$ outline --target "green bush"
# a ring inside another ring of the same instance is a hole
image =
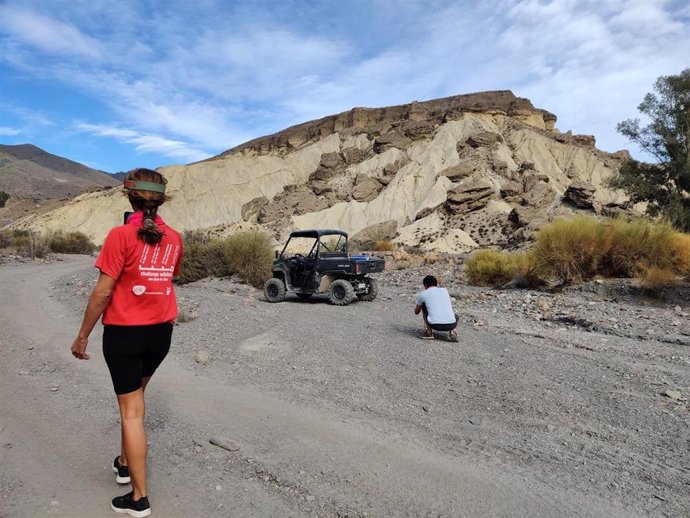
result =
[[[57,232],[53,234],[49,244],[51,251],[56,253],[75,254],[90,254],[95,250],[95,245],[89,240],[87,236],[80,232],[72,232],[65,234],[61,232]]]

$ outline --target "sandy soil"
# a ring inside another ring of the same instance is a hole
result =
[[[319,298],[265,304],[256,290],[227,279],[202,281],[178,289],[184,320],[176,327],[172,352],[147,390],[147,422],[150,445],[150,494],[154,516],[318,517],[673,516],[690,516],[689,396],[690,390],[690,303],[681,292],[664,302],[641,299],[629,284],[593,284],[559,294],[474,289],[460,285],[449,266],[433,265],[456,297],[461,320],[460,344],[418,339],[421,321],[412,312],[413,301],[425,269],[384,272],[379,299],[338,308]],[[114,397],[100,349],[100,328],[91,336],[91,361],[78,363],[68,352],[95,275],[88,257],[66,257],[52,264],[7,264],[0,266],[0,467],[0,516],[110,516],[109,499],[128,490],[116,485],[110,464],[118,448],[119,429]],[[231,452],[209,443],[211,437],[225,438],[240,449]]]

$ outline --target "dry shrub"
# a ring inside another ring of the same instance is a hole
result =
[[[690,278],[690,234],[676,233],[673,237],[674,251],[673,255],[674,267],[678,273],[686,277]]]
[[[374,242],[373,247],[372,246],[373,251],[394,251],[396,248],[396,244],[388,240],[378,240]]]
[[[546,226],[537,234],[536,243],[532,251],[536,265],[539,271],[549,277],[553,277],[564,283],[579,282],[596,274],[604,259],[607,243],[605,227],[597,220],[590,217],[581,216],[568,220],[557,220]]]
[[[2,231],[4,232],[0,232],[0,249],[3,249],[8,247],[12,245],[13,244],[13,240],[11,236],[8,232]]]
[[[95,245],[90,241],[86,235],[80,232],[71,232],[66,234],[62,232],[57,232],[52,235],[52,239],[50,241],[50,248],[54,253],[77,254],[90,254],[95,250]]]
[[[51,251],[51,234],[47,233],[44,234],[36,231],[28,231],[26,236],[23,236],[15,240],[15,244],[19,253],[32,259],[47,257]],[[18,246],[17,244],[21,239],[22,245]]]
[[[641,271],[637,279],[641,286],[651,293],[658,294],[665,288],[677,281],[677,275],[671,268],[663,268],[655,266],[651,266]]]
[[[639,219],[631,221],[620,219],[598,220],[594,218],[581,216],[570,220],[558,220],[546,226],[539,232],[535,246],[532,251],[539,274],[544,278],[556,279],[563,283],[579,282],[600,275],[606,277],[634,277],[645,278],[649,272],[668,271],[687,276],[690,269],[690,236],[676,232],[670,224]]]
[[[224,255],[230,268],[246,282],[258,288],[262,287],[265,281],[271,276],[274,253],[269,235],[257,230],[250,230],[235,234],[224,241]]]
[[[218,239],[211,240],[208,236],[200,232],[188,232],[183,235],[184,253],[180,275],[177,280],[182,284],[196,281],[211,276],[221,277],[230,275],[234,272],[229,269],[228,265],[223,252],[223,242]]]
[[[465,270],[466,275],[470,284],[481,286],[502,286],[513,280],[516,274],[518,261],[517,254],[513,254],[496,250],[479,250],[471,255],[466,263]]]
[[[404,270],[410,268],[412,265],[410,261],[408,260],[398,260],[400,261],[395,261],[395,268],[398,270]]]
[[[440,256],[435,254],[424,254],[422,257],[424,264],[433,264],[437,263],[440,259]]]
[[[602,273],[616,277],[632,277],[652,266],[667,269],[673,267],[675,250],[674,241],[675,231],[671,225],[664,223],[656,223],[639,219],[632,221],[626,221],[622,219],[614,219],[599,224],[605,226],[607,235],[606,264],[602,269]]]

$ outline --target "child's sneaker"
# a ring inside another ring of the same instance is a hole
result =
[[[128,466],[121,465],[119,461],[119,455],[114,459],[113,466],[113,470],[116,474],[116,482],[119,484],[127,484],[131,482],[130,474],[129,473]]]
[[[111,505],[112,510],[121,514],[127,514],[132,517],[139,518],[149,516],[151,513],[149,502],[147,497],[145,496],[136,501],[133,500],[133,491],[127,494],[113,499]]]

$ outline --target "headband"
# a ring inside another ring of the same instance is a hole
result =
[[[144,181],[126,180],[124,182],[124,188],[130,190],[137,190],[150,191],[159,193],[164,194],[166,189],[166,185],[157,183]]]

